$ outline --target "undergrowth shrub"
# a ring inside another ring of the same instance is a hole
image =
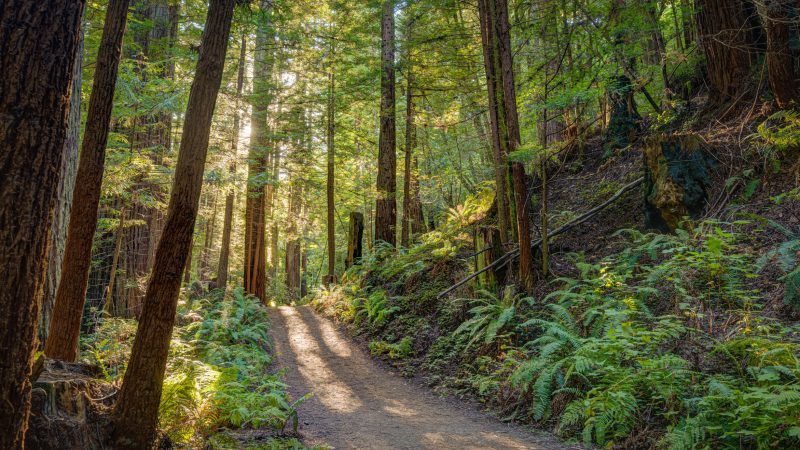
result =
[[[268,320],[266,309],[257,299],[245,296],[240,288],[236,288],[231,298],[223,298],[222,293],[217,290],[205,298],[179,305],[179,316],[190,322],[174,328],[159,412],[159,428],[175,443],[193,446],[202,444],[208,437],[225,428],[271,428],[279,432],[288,426],[297,427],[296,405],[306,398],[291,403],[285,392],[286,387],[280,380],[280,375],[272,373],[269,368],[272,359],[269,353]],[[132,345],[136,326],[132,319],[103,319],[94,334],[84,337],[83,344],[85,359],[100,366],[111,381],[122,377]]]

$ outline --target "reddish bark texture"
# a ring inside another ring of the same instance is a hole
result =
[[[4,70],[0,82],[0,206],[0,311],[0,426],[0,449],[23,449],[30,406],[30,377],[36,343],[37,318],[43,295],[48,250],[67,133],[76,49],[79,44],[80,22],[84,6],[83,0],[6,0],[0,4],[0,66]]]
[[[394,0],[384,0],[381,27],[382,65],[381,90],[380,126],[376,210],[375,221],[375,242],[383,241],[394,246],[396,242],[396,223],[397,219],[396,192],[396,124],[395,101],[395,62]]]
[[[48,357],[73,362],[77,355],[78,342],[91,261],[92,242],[96,228],[104,165],[106,144],[108,135],[122,41],[126,23],[129,0],[110,0],[98,55],[80,157],[73,199],[74,204],[70,219],[62,269],[62,277],[57,291],[49,335],[44,350]]]

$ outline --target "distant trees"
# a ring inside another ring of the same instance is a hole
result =
[[[192,234],[197,214],[205,161],[207,153],[212,118],[221,82],[235,0],[211,0],[186,113],[180,148],[164,231],[169,238],[160,240],[156,253],[153,272],[148,285],[131,355],[113,414],[115,449],[149,449],[155,435],[159,404],[182,274],[192,240]]]
[[[0,443],[2,449],[22,449],[30,408],[30,377],[36,343],[37,318],[42,299],[51,229],[68,132],[74,64],[80,40],[80,22],[84,6],[83,0],[44,0],[40,1],[8,0],[0,3],[0,65],[5,73],[0,78],[0,203],[0,328]]]
[[[397,219],[396,206],[396,125],[395,98],[395,41],[394,18],[394,0],[384,0],[382,9],[381,32],[381,97],[377,191],[375,221],[375,242],[383,241],[394,246],[396,242],[396,223]]]
[[[44,350],[49,357],[73,362],[76,357],[91,260],[92,244],[96,227],[105,159],[105,155],[123,36],[127,18],[129,0],[110,0],[98,55],[77,174],[73,203],[64,255],[61,280],[57,291],[49,335]]]

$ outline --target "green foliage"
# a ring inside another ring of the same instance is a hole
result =
[[[385,341],[374,341],[369,343],[369,348],[371,355],[376,356],[387,355],[391,359],[404,359],[412,355],[413,351],[413,338],[406,336],[396,343],[389,343]]]
[[[269,371],[272,360],[268,352],[269,346],[268,330],[269,322],[265,307],[256,299],[244,296],[241,288],[236,288],[231,298],[224,298],[217,292],[192,304],[180,306],[179,316],[190,320],[186,324],[175,328],[170,348],[170,353],[159,412],[159,426],[175,443],[200,443],[222,427],[237,428],[271,428],[279,432],[287,426],[297,427],[296,405],[306,397],[291,402],[285,392],[286,387],[280,380],[280,375]],[[84,352],[90,362],[98,364],[111,379],[121,377],[131,349],[136,326],[134,321],[127,319],[104,319],[93,334],[84,340]]]
[[[798,346],[763,337],[749,337],[719,344],[718,350],[729,355],[745,365],[745,371],[738,376],[724,375],[712,376],[706,382],[699,395],[685,400],[688,413],[664,438],[663,443],[673,449],[714,448],[796,448],[800,443],[800,366],[798,362]]]
[[[374,326],[378,327],[384,324],[392,315],[401,309],[397,306],[388,306],[389,299],[384,291],[373,291],[367,298],[354,297],[352,301],[351,306],[354,312],[353,317],[354,323],[358,324],[363,320]]]
[[[798,254],[800,254],[800,234],[796,233],[789,229],[773,221],[769,221],[771,225],[786,236],[787,240],[778,246],[771,249],[762,255],[757,262],[758,271],[763,271],[767,264],[772,261],[777,260],[779,266],[784,275],[781,279],[785,284],[784,291],[784,302],[796,308],[800,308],[800,266],[798,263]]]
[[[507,342],[514,331],[520,320],[519,308],[524,305],[532,303],[533,299],[513,294],[512,289],[507,289],[501,299],[487,291],[479,291],[483,298],[469,299],[460,299],[460,301],[469,303],[472,307],[469,312],[472,318],[464,322],[455,330],[454,334],[464,334],[468,340],[464,352],[476,344],[481,347],[491,346],[497,343]]]

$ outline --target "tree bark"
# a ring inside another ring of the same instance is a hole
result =
[[[701,46],[705,54],[710,92],[710,101],[712,105],[721,105],[731,103],[744,96],[747,85],[750,81],[754,54],[751,49],[755,44],[754,31],[751,26],[744,0],[695,0],[697,27]]]
[[[794,59],[790,45],[792,37],[793,4],[795,0],[765,0],[763,4],[763,14],[767,35],[767,50],[766,59],[770,85],[772,92],[779,107],[786,108],[798,100],[798,90]]]
[[[72,92],[70,103],[69,121],[67,138],[64,148],[64,159],[61,171],[62,177],[58,187],[57,202],[54,212],[52,230],[52,242],[48,256],[47,269],[47,274],[41,311],[39,318],[38,332],[39,346],[43,346],[47,339],[58,285],[60,281],[73,195],[78,164],[80,140],[81,116],[81,93],[82,73],[83,33],[80,33],[80,42],[76,50],[76,58],[74,66]]]
[[[416,218],[412,199],[413,158],[413,154],[417,144],[416,134],[415,113],[414,84],[415,80],[414,76],[410,50],[408,50],[406,56],[406,121],[404,167],[403,204],[401,239],[401,246],[406,248],[410,247],[413,223]]]
[[[91,260],[92,243],[96,227],[104,166],[105,152],[108,135],[122,42],[126,24],[129,0],[111,0],[108,7],[98,55],[81,151],[73,201],[73,205],[65,250],[62,277],[57,291],[49,335],[43,351],[48,357],[69,361],[75,361]]]
[[[152,275],[148,285],[130,359],[112,416],[115,449],[149,449],[155,435],[159,404],[181,281],[181,276],[190,248],[202,184],[204,166],[208,148],[211,123],[221,80],[235,0],[211,0],[193,83],[191,88],[164,232],[171,239],[162,239],[159,243]]]
[[[336,252],[335,231],[335,203],[334,199],[335,187],[335,100],[334,48],[333,40],[331,40],[329,50],[331,59],[328,76],[327,132],[327,181],[326,186],[327,208],[327,241],[328,269],[325,281],[326,286],[336,282],[335,267]]]
[[[84,6],[83,0],[40,1],[6,0],[0,4],[0,65],[5,73],[0,82],[0,207],[0,343],[0,449],[23,449],[30,406],[30,377],[36,345],[37,318],[43,295],[48,249],[67,136],[75,56],[80,40],[80,22]]]
[[[222,239],[217,275],[217,280],[218,288],[224,291],[227,286],[232,228],[233,220],[233,212],[235,191],[232,186],[226,197]],[[231,151],[234,161],[237,157],[240,131],[240,117],[239,110],[240,104],[239,100],[243,93],[246,58],[247,41],[245,33],[242,33],[238,65],[236,112],[234,118],[234,124]],[[235,175],[236,169],[235,162],[230,165],[230,172],[231,176]]]
[[[514,80],[512,51],[510,41],[510,30],[506,0],[479,0],[479,14],[481,18],[482,40],[484,47],[485,64],[487,72],[487,83],[492,124],[493,140],[500,151],[501,162],[507,160],[508,154],[516,150],[521,142]],[[511,169],[517,236],[520,246],[519,281],[524,291],[531,292],[533,288],[533,257],[531,248],[527,244],[530,240],[530,229],[528,191],[524,166],[519,162],[511,162]],[[498,208],[502,207],[498,200]]]
[[[493,21],[490,16],[489,5],[490,0],[478,0],[478,4],[485,74],[487,87],[489,116],[492,143],[496,192],[498,224],[501,245],[509,241],[510,218],[509,199],[507,191],[508,184],[507,139],[505,129],[501,124],[505,121],[504,112],[502,108],[502,90],[499,72],[500,72]]]
[[[382,69],[381,88],[380,126],[375,229],[375,242],[383,241],[395,247],[396,243],[396,141],[395,84],[395,61],[394,0],[384,0],[381,27]]]
[[[346,268],[349,268],[356,264],[358,264],[362,256],[362,249],[364,229],[364,214],[355,211],[350,213],[349,221],[347,254],[345,262]]]
[[[253,115],[251,125],[251,144],[248,169],[248,189],[245,218],[245,249],[244,282],[245,292],[264,301],[266,296],[266,206],[265,183],[257,178],[263,177],[269,167],[269,140],[267,126],[267,115],[269,107],[269,83],[271,68],[267,50],[271,27],[272,0],[261,0],[260,5],[267,22],[259,24],[256,35],[255,52],[255,67]]]

